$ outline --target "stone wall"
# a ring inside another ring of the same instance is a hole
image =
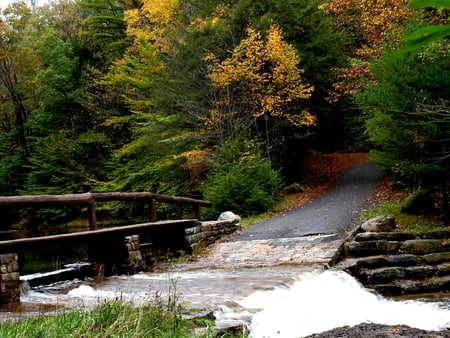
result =
[[[169,248],[159,246],[158,243],[154,243],[150,240],[141,238],[136,240],[135,244],[139,249],[140,253],[133,252],[133,246],[127,244],[128,251],[133,253],[129,254],[131,266],[132,267],[135,256],[143,260],[140,265],[144,264],[150,266],[168,259],[172,255],[190,253],[198,248],[207,247],[220,239],[235,232],[240,229],[240,219],[232,219],[230,220],[224,220],[201,222],[199,221],[196,226],[185,229],[180,233],[165,234],[174,242],[178,243],[176,247]],[[183,237],[181,239],[177,237]]]
[[[212,244],[219,239],[225,236],[233,233],[240,229],[240,225],[239,220],[221,220],[215,221],[201,222],[198,226],[190,228],[185,229],[185,238],[187,242],[188,242],[192,249],[199,247],[205,247]]]
[[[450,290],[450,230],[415,234],[395,231],[387,232],[365,232],[357,234],[344,244],[342,260],[335,265],[336,268],[341,268],[353,275],[364,285],[382,294],[392,296],[396,295],[446,291]]]
[[[16,303],[20,301],[20,281],[18,259],[18,255],[14,253],[9,254],[4,254],[0,255],[0,304],[7,304]]]

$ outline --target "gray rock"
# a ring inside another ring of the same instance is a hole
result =
[[[295,194],[304,192],[304,188],[298,183],[293,183],[285,187],[281,190],[281,194],[284,195]]]
[[[237,215],[230,211],[226,211],[226,212],[221,213],[218,219],[218,221],[222,221],[227,220],[231,221],[240,222],[241,220],[240,216]]]
[[[442,240],[431,240],[433,239],[425,240],[418,240],[410,240],[404,241],[401,245],[400,249],[399,249],[401,253],[406,253],[420,255],[432,254],[433,253],[440,252],[442,247]]]
[[[368,220],[361,225],[361,229],[366,232],[388,232],[393,230],[396,228],[395,219],[394,217],[390,216],[381,215]]]

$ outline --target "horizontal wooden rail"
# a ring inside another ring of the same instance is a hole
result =
[[[212,204],[208,201],[178,196],[172,196],[156,194],[148,192],[123,192],[93,193],[89,192],[87,193],[55,195],[33,195],[11,196],[0,196],[0,207],[19,207],[39,205],[87,205],[89,212],[89,221],[90,229],[94,231],[97,227],[96,214],[96,203],[110,201],[128,201],[145,200],[149,201],[150,207],[150,222],[157,222],[156,205],[157,201],[166,203],[183,204],[190,204],[195,206],[195,217],[200,220],[200,206],[208,207]]]
[[[149,229],[157,227],[173,227],[171,228],[182,227],[189,228],[197,225],[197,220],[187,219],[185,220],[169,220],[145,223],[109,228],[78,232],[44,236],[16,239],[4,241],[0,241],[0,253],[33,248],[43,247],[57,243],[59,244],[67,242],[93,240],[102,240],[107,236],[114,235],[125,236],[133,234],[138,234],[148,232]]]

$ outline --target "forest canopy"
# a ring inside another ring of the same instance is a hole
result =
[[[450,100],[449,15],[450,1],[399,0],[241,0],[237,1],[209,0],[54,0],[38,6],[32,1],[15,1],[0,11],[0,195],[81,193],[91,191],[144,191],[212,199],[211,218],[228,209],[247,215],[271,209],[279,188],[300,178],[299,162],[311,152],[371,151],[373,160],[407,189],[425,188],[439,193],[448,207],[450,130],[449,105]],[[167,209],[166,215],[180,211]],[[126,214],[134,210],[116,210]]]

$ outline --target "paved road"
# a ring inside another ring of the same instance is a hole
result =
[[[344,173],[338,180],[335,186],[323,195],[302,207],[280,214],[246,229],[224,242],[216,244],[205,257],[201,257],[198,261],[189,265],[189,269],[222,268],[265,267],[283,265],[299,265],[328,264],[352,230],[352,225],[355,219],[364,209],[380,177],[379,172],[372,165],[365,163],[351,168]]]
[[[230,241],[262,240],[299,237],[319,234],[323,235],[328,234],[344,233],[348,231],[353,219],[360,214],[366,202],[377,183],[380,177],[379,172],[370,164],[365,163],[351,168],[342,175],[338,180],[335,187],[317,199],[302,207],[280,214],[258,224],[245,230],[240,234],[231,238]]]

